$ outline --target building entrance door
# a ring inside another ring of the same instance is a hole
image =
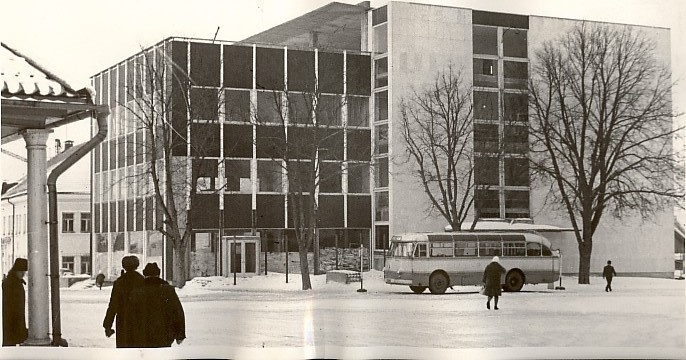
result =
[[[260,267],[259,261],[260,247],[260,240],[259,236],[225,236],[222,240],[222,276],[229,276],[235,273],[238,275],[253,275],[259,273]]]

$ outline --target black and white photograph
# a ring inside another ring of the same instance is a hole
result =
[[[686,4],[678,0],[515,1],[497,0],[345,0],[69,1],[26,0],[0,4],[1,139],[0,268],[2,275],[2,359],[273,359],[351,358],[450,359],[686,358],[686,292],[684,268],[686,212]]]

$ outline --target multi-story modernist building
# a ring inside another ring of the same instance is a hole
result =
[[[90,195],[88,180],[89,170],[87,159],[83,159],[66,171],[57,183],[58,232],[60,260],[61,268],[74,274],[91,274],[90,240],[91,230]],[[1,203],[3,224],[1,246],[3,269],[9,269],[17,257],[27,258],[28,254],[27,215],[27,178],[22,178],[11,188],[3,194]],[[47,172],[51,171],[74,152],[71,141],[67,141],[64,151],[58,153],[47,162]]]
[[[157,209],[152,196],[139,194],[129,180],[150,160],[133,145],[133,139],[144,135],[122,105],[133,101],[131,89],[143,72],[137,70],[136,63],[150,61],[142,54],[152,50],[169,55],[175,65],[194,80],[186,89],[172,89],[172,101],[182,102],[185,97],[174,95],[174,91],[190,94],[191,105],[203,103],[190,111],[190,147],[203,144],[207,152],[201,160],[205,165],[200,172],[191,174],[199,179],[196,197],[189,212],[194,225],[191,272],[192,276],[220,274],[227,255],[220,243],[218,236],[251,234],[253,227],[262,237],[262,244],[242,243],[237,251],[243,258],[239,273],[260,273],[260,249],[271,252],[298,251],[291,234],[293,221],[286,191],[287,179],[273,147],[282,132],[281,114],[286,117],[288,139],[297,139],[306,129],[296,115],[296,99],[316,87],[319,104],[332,104],[336,114],[328,116],[317,110],[316,121],[328,124],[316,130],[330,132],[326,155],[320,152],[322,172],[329,174],[319,185],[317,195],[320,212],[319,236],[322,247],[368,240],[371,232],[370,159],[371,130],[369,125],[370,55],[357,51],[335,51],[289,46],[270,46],[244,42],[236,43],[170,38],[94,76],[92,80],[100,101],[114,109],[108,138],[93,152],[93,164],[94,264],[94,273],[101,272],[111,278],[119,275],[121,257],[126,253],[139,254],[144,262],[156,261],[165,265],[165,274],[170,275],[171,247],[158,230],[163,216]],[[186,132],[186,107],[182,105],[178,113],[172,111],[172,124]],[[184,149],[172,155],[183,160],[193,158]],[[275,108],[275,100],[289,106]],[[223,111],[216,111],[218,98]],[[194,131],[205,135],[195,138]]]
[[[476,173],[481,218],[515,219],[526,218],[535,223],[568,228],[569,222],[566,214],[549,210],[544,203],[546,190],[531,181],[527,161],[528,141],[528,80],[533,56],[545,41],[557,38],[582,21],[577,20],[487,12],[470,9],[393,1],[372,10],[367,2],[354,5],[332,3],[235,44],[170,39],[157,46],[171,46],[174,58],[194,76],[194,61],[200,57],[210,59],[214,70],[204,67],[198,88],[221,89],[259,112],[263,97],[261,84],[269,77],[267,89],[279,90],[306,66],[313,63],[321,81],[323,74],[336,67],[338,86],[325,93],[360,100],[359,108],[369,108],[369,122],[358,128],[347,128],[343,148],[350,149],[351,144],[364,144],[371,133],[371,187],[350,184],[350,178],[343,174],[331,193],[319,193],[326,225],[320,235],[323,239],[338,238],[336,230],[345,230],[349,237],[370,236],[376,269],[383,266],[383,252],[393,234],[418,231],[441,231],[447,224],[441,216],[429,213],[430,204],[421,186],[412,175],[414,165],[406,160],[400,125],[400,103],[418,89],[431,84],[439,72],[449,66],[458,69],[472,90]],[[218,159],[239,163],[235,171],[242,180],[222,190],[220,198],[208,195],[205,220],[199,219],[203,239],[213,239],[217,231],[214,222],[219,216],[216,209],[232,207],[235,211],[224,215],[226,233],[248,229],[251,210],[255,210],[266,226],[258,225],[263,236],[280,239],[288,228],[283,197],[278,191],[266,191],[273,179],[261,178],[259,149],[227,153],[227,149],[240,138],[259,138],[244,121],[224,117],[216,129],[222,138]],[[673,276],[673,213],[665,210],[648,223],[629,215],[619,220],[606,216],[595,235],[591,272],[599,272],[609,258],[623,274]],[[109,198],[94,194],[95,229],[105,251],[114,244],[120,255],[125,251],[140,252],[164,241],[153,230],[152,217],[151,202],[143,199]],[[119,139],[127,134],[115,131],[95,156],[95,183],[103,187],[127,169],[116,155],[127,151]],[[115,107],[130,74],[130,59],[95,76],[93,80],[101,100]],[[578,272],[578,249],[573,233],[548,233],[554,248],[562,249],[564,273]],[[669,29],[636,26],[637,30],[656,42],[655,57],[667,64],[670,60]],[[353,102],[347,101],[342,127],[351,122]],[[148,258],[162,257],[162,250],[149,251]],[[136,209],[131,227],[127,209]],[[227,179],[231,172],[227,166],[219,169]],[[110,275],[116,261],[108,254]],[[96,268],[104,266],[105,260],[96,258]],[[341,158],[346,161],[367,159]],[[605,24],[612,27],[625,25]]]

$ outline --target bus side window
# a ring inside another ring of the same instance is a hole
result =
[[[426,257],[427,255],[427,244],[417,244],[415,251],[415,257]]]
[[[552,252],[551,251],[547,246],[543,245],[542,248],[543,248],[542,252],[543,256],[552,256]]]
[[[527,252],[527,256],[541,256],[541,244],[537,243],[528,243],[526,244]]]

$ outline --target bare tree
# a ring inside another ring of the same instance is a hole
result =
[[[477,186],[475,179],[475,148],[473,140],[473,132],[474,128],[471,97],[472,93],[471,88],[464,83],[461,71],[454,69],[452,65],[443,71],[439,72],[431,85],[421,90],[414,90],[411,95],[401,101],[401,125],[402,137],[406,145],[406,154],[416,168],[411,174],[419,180],[434,209],[442,215],[455,231],[459,231],[473,205],[483,204],[476,196]],[[479,216],[475,214],[472,224],[473,229]],[[480,206],[474,206],[476,211]],[[489,146],[480,144],[484,148]],[[496,137],[495,144],[499,143]]]
[[[258,150],[258,157],[268,157],[286,174],[287,182],[284,190],[287,195],[289,222],[294,229],[295,238],[298,245],[303,290],[311,289],[310,272],[307,256],[310,250],[314,249],[314,273],[318,272],[318,257],[319,247],[317,243],[318,229],[320,219],[318,194],[320,187],[330,181],[337,182],[343,172],[348,172],[352,167],[359,166],[369,167],[369,162],[357,162],[344,161],[344,133],[347,126],[360,124],[342,123],[342,110],[348,101],[342,95],[322,94],[314,84],[306,91],[260,91],[254,111],[258,135],[255,139]],[[370,150],[366,147],[367,159]],[[352,151],[366,151],[363,149],[355,149]]]
[[[536,175],[551,185],[553,199],[567,212],[576,236],[579,252],[579,284],[588,284],[594,234],[604,214],[619,217],[628,212],[637,212],[647,219],[658,210],[674,208],[675,201],[683,197],[683,171],[679,155],[671,146],[678,129],[672,124],[671,82],[669,69],[657,62],[654,43],[630,27],[581,24],[556,41],[548,42],[536,53],[530,85],[532,156],[531,164]]]
[[[217,162],[204,161],[206,156],[218,156],[219,142],[218,117],[222,102],[220,93],[215,90],[201,89],[191,89],[193,81],[182,67],[178,66],[171,58],[171,46],[167,44],[146,51],[135,60],[135,83],[127,88],[128,101],[120,103],[129,114],[130,126],[135,127],[135,133],[126,138],[131,163],[137,164],[135,173],[128,176],[129,186],[135,186],[137,197],[151,198],[156,220],[153,227],[166,237],[173,247],[173,283],[182,288],[190,277],[190,245],[193,226],[190,210],[194,204],[199,187],[198,181],[204,181],[206,174],[217,171]],[[199,184],[202,189],[207,184]]]

